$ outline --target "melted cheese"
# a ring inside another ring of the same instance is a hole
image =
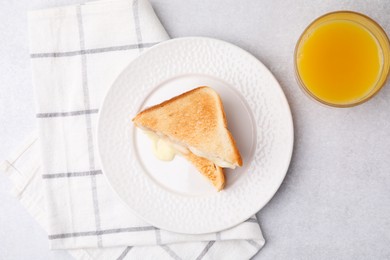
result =
[[[152,149],[155,156],[160,160],[166,161],[170,161],[173,160],[176,155],[181,153],[184,154],[188,153],[188,150],[185,148],[172,142],[167,138],[150,131],[144,130],[146,131],[144,131],[151,140],[152,142]]]
[[[205,158],[212,162],[218,166],[224,168],[228,168],[235,169],[236,165],[230,163],[223,160],[219,158],[210,156],[192,147],[188,147],[188,149],[185,147],[175,143],[171,141],[163,135],[149,130],[143,130],[152,142],[152,149],[155,156],[160,160],[167,161],[172,161],[177,154],[186,154],[190,151],[197,156]]]
[[[211,161],[218,166],[222,168],[228,168],[235,169],[236,167],[236,165],[232,164],[221,159],[217,157],[213,157],[206,154],[192,147],[189,147],[189,150],[194,154],[200,157],[202,157],[207,159],[210,161]]]

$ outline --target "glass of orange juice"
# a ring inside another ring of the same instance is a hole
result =
[[[307,27],[297,42],[294,60],[296,78],[301,87],[309,96],[326,105],[337,107],[350,107],[363,103],[375,95],[385,83],[390,70],[390,43],[385,31],[374,21],[365,15],[349,11],[339,11],[326,14],[318,18]]]

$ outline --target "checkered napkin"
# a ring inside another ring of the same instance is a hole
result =
[[[16,195],[31,214],[47,230],[51,249],[66,249],[78,259],[246,259],[254,255],[265,243],[255,216],[235,227],[225,231],[203,235],[187,235],[170,232],[154,227],[133,215],[119,200],[106,182],[101,170],[96,149],[96,128],[97,114],[105,92],[122,70],[145,49],[167,39],[167,35],[147,0],[117,1],[100,1],[79,5],[29,12],[30,45],[33,79],[36,91],[37,117],[39,128],[39,138],[34,136],[14,155],[2,164],[1,168],[13,181]]]

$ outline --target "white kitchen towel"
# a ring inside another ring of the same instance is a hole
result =
[[[214,234],[212,238],[208,241],[203,241],[200,237],[198,242],[183,242],[188,240],[185,236],[168,232],[160,231],[164,234],[160,243],[156,242],[154,246],[123,246],[99,248],[89,248],[69,249],[68,251],[75,259],[90,260],[95,259],[99,260],[122,259],[176,259],[229,259],[248,259],[254,255],[264,244],[264,240],[255,218],[250,218],[249,220],[232,229]],[[36,133],[15,153],[0,165],[0,171],[6,174],[13,184],[14,188],[13,194],[18,197],[21,203],[39,224],[48,232],[47,211],[45,207],[44,180],[41,176],[40,149],[39,140]],[[171,238],[172,243],[167,245],[164,238]]]
[[[137,0],[127,1],[118,1],[100,1],[84,4],[45,10],[29,12],[30,52],[36,96],[37,117],[39,128],[39,138],[34,138],[18,153],[1,166],[14,182],[17,194],[28,210],[47,230],[51,248],[56,249],[74,249],[70,252],[80,259],[114,259],[119,258],[166,259],[229,259],[248,258],[255,254],[265,243],[255,216],[230,230],[206,235],[186,235],[173,233],[156,228],[134,216],[118,199],[104,179],[97,156],[95,131],[97,115],[103,97],[107,89],[122,70],[145,49],[169,38],[147,0]],[[42,153],[37,153],[39,146]],[[47,203],[45,208],[43,197]]]

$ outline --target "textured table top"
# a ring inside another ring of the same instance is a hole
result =
[[[209,36],[232,42],[255,55],[271,70],[279,81],[290,103],[295,123],[295,147],[291,165],[286,178],[278,192],[268,205],[258,214],[267,244],[254,259],[390,259],[390,83],[374,98],[367,103],[354,108],[344,109],[327,108],[311,101],[301,92],[294,78],[293,67],[293,50],[298,37],[310,21],[324,13],[336,10],[353,10],[367,14],[379,22],[390,35],[390,2],[385,0],[329,1],[277,0],[273,1],[197,0],[151,0],[155,10],[171,37],[194,36]],[[16,1],[5,1],[0,9],[0,144],[0,160],[5,159],[36,126],[34,116],[34,105],[28,54],[26,10],[83,2],[79,0],[20,0]],[[6,177],[0,175],[0,259],[72,259],[66,252],[48,250],[47,238],[42,230],[9,192],[11,186]]]

